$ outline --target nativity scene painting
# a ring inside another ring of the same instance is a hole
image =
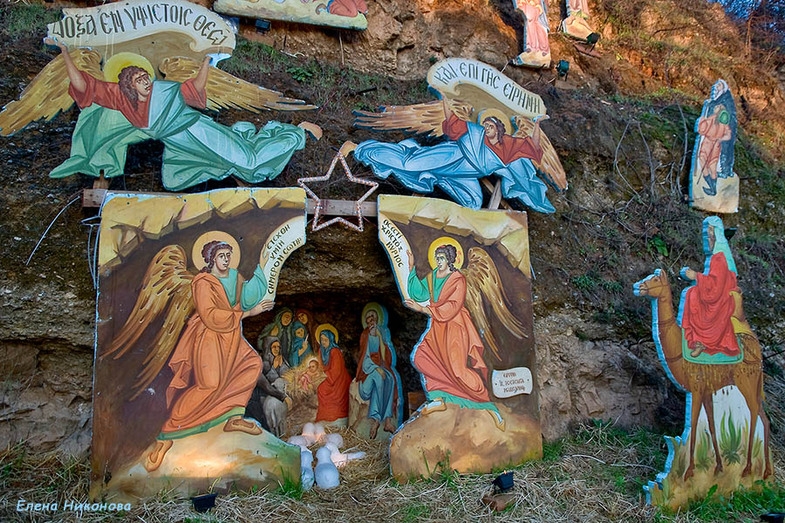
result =
[[[363,30],[367,28],[368,22],[366,16],[368,12],[368,5],[366,0],[216,0],[213,5],[213,10],[224,15],[241,16],[253,19],[276,20],[348,29]]]
[[[263,328],[257,339],[257,348],[263,359],[263,372],[252,394],[245,413],[255,419],[267,430],[281,438],[302,433],[304,425],[317,423],[324,428],[344,428],[348,425],[349,407],[349,389],[351,378],[340,343],[342,337],[332,323],[316,323],[312,311],[304,309],[294,309],[285,306],[275,310],[274,319]]]
[[[710,97],[704,101],[701,115],[695,123],[696,141],[693,155],[689,193],[691,206],[706,211],[718,213],[734,213],[738,211],[739,195],[739,178],[734,172],[734,150],[738,125],[735,104],[727,82],[721,79],[712,86]]]
[[[388,255],[404,306],[429,318],[427,327],[411,353],[410,362],[420,374],[427,401],[392,437],[390,449],[391,472],[400,481],[437,474],[442,467],[461,472],[488,472],[541,457],[542,448],[538,409],[533,329],[527,221],[525,213],[510,211],[473,211],[442,200],[386,195],[379,198],[379,239]]]
[[[165,144],[161,172],[164,188],[177,192],[208,180],[219,180],[232,176],[248,185],[275,178],[286,166],[294,153],[306,145],[306,131],[318,140],[322,133],[317,125],[304,121],[297,125],[269,121],[261,130],[249,122],[235,122],[230,128],[216,122],[200,110],[234,107],[257,113],[268,109],[301,111],[315,108],[300,100],[285,97],[281,93],[254,85],[216,68],[219,61],[230,56],[235,44],[233,30],[221,17],[203,7],[180,0],[169,0],[163,4],[135,0],[91,8],[64,10],[64,21],[48,25],[47,44],[59,48],[59,53],[32,81],[18,100],[8,104],[0,114],[0,134],[10,135],[41,118],[51,119],[76,104],[81,110],[72,138],[70,157],[48,174],[55,179],[81,173],[101,179],[124,175],[127,146],[151,139]],[[83,31],[69,30],[80,26]]]
[[[762,356],[761,347],[744,314],[741,291],[737,281],[737,269],[722,220],[714,215],[704,220],[702,234],[705,262],[703,272],[684,266],[679,275],[691,284],[682,291],[679,308],[674,310],[670,283],[666,273],[660,269],[634,285],[634,294],[651,299],[653,337],[663,369],[673,383],[687,394],[684,431],[679,437],[666,437],[669,454],[664,470],[644,488],[649,502],[675,510],[703,497],[714,487],[718,495],[727,495],[740,488],[751,488],[757,481],[771,478],[773,471],[769,450],[770,424],[764,408]]]
[[[103,206],[99,251],[99,288],[94,391],[94,412],[91,496],[124,499],[151,495],[165,488],[189,495],[198,490],[239,488],[244,490],[254,485],[277,485],[286,479],[299,477],[300,450],[277,439],[279,419],[262,426],[246,407],[259,384],[271,379],[277,362],[275,346],[261,357],[243,333],[243,322],[273,309],[281,268],[290,254],[305,243],[305,193],[299,189],[227,189],[179,196],[110,193]]]
[[[432,65],[428,75],[428,83],[442,99],[408,106],[390,106],[377,113],[357,111],[356,126],[380,131],[401,130],[444,139],[433,145],[422,145],[413,138],[394,143],[369,140],[356,144],[350,141],[344,143],[340,152],[345,156],[352,152],[355,159],[371,168],[375,176],[385,179],[392,177],[408,189],[427,194],[438,188],[454,201],[471,209],[481,208],[487,195],[497,193],[509,200],[515,200],[536,212],[549,213],[556,211],[546,195],[549,186],[560,192],[567,188],[566,174],[550,141],[540,129],[541,121],[548,118],[541,98],[521,87],[494,68],[481,62],[467,59],[447,59]],[[495,185],[485,177],[496,177]]]

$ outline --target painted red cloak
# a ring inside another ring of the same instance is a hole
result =
[[[543,154],[542,148],[536,145],[530,137],[516,137],[506,134],[502,135],[497,143],[493,144],[488,140],[487,136],[484,137],[483,142],[488,148],[492,150],[501,161],[505,164],[509,164],[515,160],[523,158],[532,160],[539,163],[541,161]],[[457,140],[462,136],[467,133],[468,127],[467,122],[453,115],[443,121],[442,128],[445,135],[452,140]]]
[[[731,320],[736,305],[730,291],[738,290],[736,274],[729,270],[725,255],[720,251],[711,256],[708,274],[696,274],[696,284],[688,289],[685,294],[682,316],[682,327],[689,347],[693,349],[698,341],[705,346],[705,352],[709,354],[723,353],[730,356],[739,355],[739,348]]]
[[[338,419],[348,417],[349,407],[349,389],[351,382],[351,378],[346,368],[341,350],[337,347],[333,347],[330,352],[329,362],[325,367],[326,378],[317,388],[318,407],[315,421],[334,421]]]

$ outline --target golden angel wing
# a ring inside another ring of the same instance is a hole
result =
[[[210,67],[206,89],[207,93],[207,107],[216,110],[222,108],[235,108],[242,109],[257,113],[261,110],[273,110],[296,111],[317,109],[316,106],[308,104],[302,100],[286,97],[280,92],[264,88],[238,78],[226,72],[214,67]],[[167,80],[183,82],[196,76],[201,64],[193,59],[182,57],[171,57],[163,60],[159,66],[159,70],[164,74]]]
[[[387,106],[381,107],[381,112],[354,111],[355,119],[354,123],[356,127],[385,131],[399,130],[416,133],[426,133],[430,136],[442,136],[442,123],[445,117],[443,105],[441,100],[405,106]]]
[[[142,367],[133,386],[134,393],[131,399],[136,398],[156,377],[168,359],[188,318],[194,309],[191,288],[192,275],[187,269],[187,260],[185,251],[179,245],[171,245],[161,249],[151,262],[144,277],[143,284],[131,313],[120,331],[114,339],[109,349],[102,357],[111,355],[115,360],[121,357],[134,347],[153,322],[163,314],[163,323],[149,344],[150,350],[143,362]]]
[[[0,114],[0,135],[6,136],[11,135],[22,129],[30,123],[43,118],[50,120],[62,111],[66,110],[72,106],[74,102],[68,93],[69,80],[64,61],[62,55],[58,55],[40,71],[22,93],[19,100],[8,103]],[[99,79],[103,79],[103,74],[100,67],[101,57],[99,53],[86,49],[76,49],[69,52],[77,68]]]
[[[486,312],[484,304],[488,304],[491,310],[511,334],[520,339],[528,338],[523,325],[513,314],[507,306],[507,299],[501,279],[493,261],[486,251],[478,247],[474,247],[468,250],[468,263],[466,268],[462,271],[467,281],[466,305],[475,324],[482,337],[497,359],[501,360],[499,344],[493,333],[493,329]]]
[[[538,163],[535,162],[535,166],[548,177],[551,184],[555,187],[561,190],[566,190],[568,185],[564,169],[552,144],[544,132],[541,132],[540,145],[543,151],[542,161]],[[513,136],[520,137],[531,136],[534,126],[533,120],[519,116],[514,116],[513,121],[518,129]]]

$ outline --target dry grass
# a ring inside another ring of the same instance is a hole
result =
[[[57,454],[31,455],[20,445],[0,453],[0,521],[164,521],[168,522],[293,521],[304,523],[334,521],[438,522],[442,521],[601,522],[670,521],[680,523],[715,520],[698,511],[666,516],[646,504],[640,486],[653,478],[662,467],[666,452],[660,435],[642,430],[627,432],[601,422],[593,422],[579,429],[574,436],[545,446],[545,459],[516,468],[512,501],[506,510],[496,514],[479,500],[489,491],[496,474],[474,475],[443,474],[435,479],[400,485],[389,476],[386,444],[361,440],[351,431],[343,432],[347,448],[368,452],[366,459],[352,462],[341,471],[342,484],[336,489],[301,492],[295,487],[266,492],[230,493],[218,497],[215,509],[205,514],[195,513],[189,500],[179,499],[166,492],[134,504],[128,513],[58,511],[33,513],[15,512],[18,499],[41,503],[56,502],[62,507],[64,500],[87,501],[89,486],[89,459],[69,459]],[[716,521],[754,521],[764,509],[781,509],[785,507],[752,506],[746,511],[737,511]],[[775,465],[780,468],[781,445],[774,445]],[[778,499],[785,499],[782,485],[774,484]]]

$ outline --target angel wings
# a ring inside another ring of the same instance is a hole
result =
[[[518,339],[528,338],[523,325],[507,306],[508,300],[498,271],[491,257],[483,248],[473,247],[468,250],[468,263],[466,268],[461,271],[466,280],[466,293],[465,304],[476,327],[486,345],[490,349],[497,361],[503,361],[502,351],[497,337],[494,333],[494,327],[486,310],[486,305],[508,332]]]
[[[152,325],[162,321],[161,325],[150,342],[145,344],[149,349],[132,389],[131,401],[139,396],[153,381],[167,362],[179,339],[186,322],[194,310],[191,283],[194,276],[187,268],[187,258],[184,249],[176,244],[161,248],[150,264],[144,276],[142,287],[128,319],[113,340],[110,347],[101,357],[121,358],[134,348]]]
[[[69,109],[75,103],[68,93],[69,80],[63,55],[59,55],[45,66],[22,93],[19,100],[9,103],[0,114],[0,135],[6,136],[14,134],[29,124],[40,119],[50,120],[62,111]],[[210,67],[206,89],[207,107],[211,109],[228,108],[237,108],[257,113],[263,110],[308,110],[316,108],[300,100],[286,97],[282,93],[255,85],[214,67]],[[183,83],[196,75],[200,65],[198,61],[182,56],[163,59],[157,68],[166,79]],[[101,67],[102,57],[97,51],[81,48],[69,52],[77,68],[100,80],[105,79]]]

